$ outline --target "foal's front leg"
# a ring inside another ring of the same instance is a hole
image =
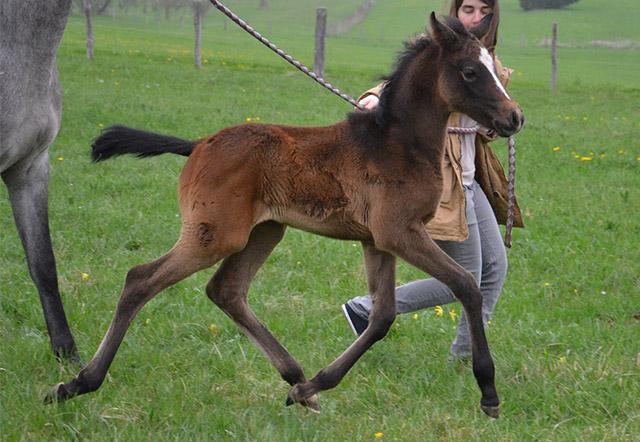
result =
[[[310,381],[295,385],[289,392],[287,404],[299,402],[320,391],[331,389],[337,385],[360,357],[376,342],[386,335],[395,318],[395,256],[379,250],[372,243],[363,243],[366,269],[369,290],[373,299],[373,308],[367,329],[332,363],[323,369]]]
[[[472,342],[472,352],[473,372],[482,394],[481,403],[482,410],[490,416],[496,418],[499,414],[499,401],[495,385],[495,371],[493,362],[486,339],[482,317],[482,296],[474,277],[459,265],[437,246],[427,233],[422,223],[416,223],[402,230],[391,228],[386,230],[387,234],[379,241],[381,247],[387,250],[447,285],[462,305],[466,313]]]

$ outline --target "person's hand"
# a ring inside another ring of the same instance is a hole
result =
[[[497,139],[498,137],[497,133],[493,130],[481,126],[479,129],[479,133],[485,137],[487,141],[493,141]]]
[[[370,94],[365,97],[358,102],[361,106],[368,110],[374,109],[378,104],[379,103],[379,99],[376,95]]]

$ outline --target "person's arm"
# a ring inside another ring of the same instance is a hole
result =
[[[503,86],[506,88],[512,75],[514,70],[504,66],[498,58],[497,56],[494,56],[494,62],[499,79]]]

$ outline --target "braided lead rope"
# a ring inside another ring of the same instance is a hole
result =
[[[210,0],[213,6],[219,10],[239,26],[292,65],[333,93],[345,100],[360,110],[366,110],[362,106],[351,97],[338,89],[326,81],[297,60],[280,49],[273,43],[263,36],[247,23],[231,11],[218,0]]]
[[[476,125],[468,128],[462,127],[448,127],[447,130],[448,133],[457,134],[476,134],[479,130],[479,125]]]
[[[280,49],[273,43],[263,36],[246,22],[240,18],[218,0],[210,0],[213,6],[224,14],[240,27],[288,62],[321,85],[360,110],[365,111],[366,109],[351,97],[329,83],[298,61]],[[509,137],[509,175],[508,198],[507,223],[505,237],[505,245],[511,248],[511,231],[513,224],[514,205],[515,195],[515,138]],[[475,126],[470,128],[452,127],[447,128],[447,133],[466,134],[472,134],[478,132],[480,126]]]
[[[508,194],[507,198],[508,202],[507,209],[507,216],[504,243],[507,248],[511,248],[512,244],[512,230],[514,222],[515,202],[515,184],[516,162],[516,150],[515,137],[511,135],[508,140],[508,146],[509,152],[508,156],[509,160],[508,169]]]

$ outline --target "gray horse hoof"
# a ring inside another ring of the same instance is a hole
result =
[[[493,418],[496,419],[499,417],[500,411],[500,407],[498,406],[487,406],[481,405],[481,408],[484,413]]]

